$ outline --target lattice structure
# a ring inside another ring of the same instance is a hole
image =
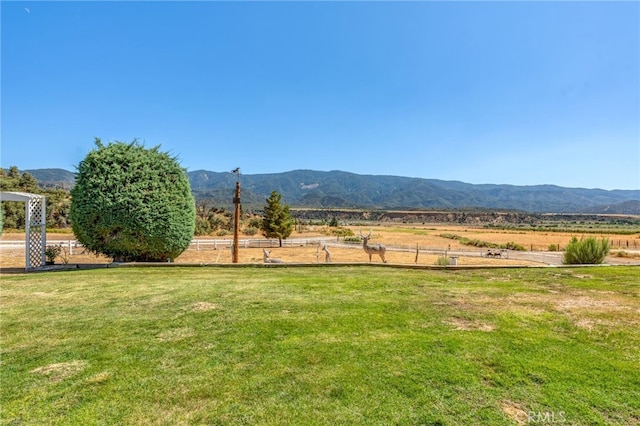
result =
[[[46,245],[46,197],[36,194],[16,192],[0,192],[0,201],[10,201],[25,202],[25,235],[26,255],[25,259],[26,269],[28,270],[44,266],[46,263],[45,251]]]
[[[46,259],[45,255],[46,243],[46,208],[45,197],[31,197],[28,203],[26,203],[26,218],[25,225],[27,229],[26,233],[28,242],[27,249],[27,269],[36,268],[45,265]]]

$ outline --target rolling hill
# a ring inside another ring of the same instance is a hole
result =
[[[640,190],[613,190],[569,188],[552,185],[521,186],[501,184],[470,184],[465,182],[380,175],[362,175],[341,171],[292,170],[284,173],[241,175],[243,205],[248,208],[262,208],[272,190],[283,194],[283,201],[293,207],[335,208],[404,209],[457,209],[466,208],[509,209],[533,212],[595,212],[629,214],[640,214]],[[194,196],[200,200],[209,200],[218,205],[230,206],[236,177],[233,173],[199,170],[188,172]],[[75,174],[62,169],[38,169],[28,170],[43,186],[68,188],[73,185]]]
[[[263,205],[266,197],[274,190],[282,194],[286,203],[298,207],[321,207],[399,209],[444,208],[451,209],[468,208],[511,209],[535,212],[579,212],[602,206],[609,206],[608,212],[613,213],[617,204],[640,199],[640,190],[612,190],[570,188],[548,185],[523,186],[486,184],[476,185],[455,181],[374,175],[361,175],[340,171],[325,172],[308,170],[296,170],[282,173],[247,175],[241,176],[243,203],[256,199]],[[209,198],[218,202],[225,202],[219,196],[226,193],[226,200],[230,200],[236,175],[198,170],[189,173],[193,192],[200,198]]]

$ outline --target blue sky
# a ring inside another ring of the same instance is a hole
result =
[[[239,166],[244,174],[274,173],[297,169],[329,170],[517,185],[554,184],[563,186],[611,189],[640,189],[640,2],[35,2],[5,1],[1,2],[1,166],[74,169],[94,145],[94,136],[106,141],[140,141],[176,155],[185,169],[227,171]]]

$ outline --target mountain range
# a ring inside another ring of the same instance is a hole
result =
[[[329,208],[406,209],[456,209],[473,208],[515,210],[534,212],[572,212],[623,214],[640,214],[640,190],[614,190],[571,188],[549,185],[522,186],[501,184],[472,184],[456,181],[380,175],[363,175],[340,171],[293,170],[287,172],[267,174],[240,175],[242,205],[246,207],[261,208],[265,206],[265,200],[273,190],[283,195],[283,201],[292,207]],[[193,194],[199,200],[208,200],[217,205],[230,206],[237,177],[234,173],[197,170],[188,173]],[[67,189],[73,186],[76,174],[62,169],[36,169],[24,171],[31,173],[43,187],[61,187]]]

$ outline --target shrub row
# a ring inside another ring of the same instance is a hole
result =
[[[456,240],[464,245],[477,247],[482,248],[492,248],[512,250],[519,251],[526,251],[525,247],[514,242],[508,242],[504,244],[498,244],[476,239],[470,239],[455,234],[446,233],[438,235],[439,237]]]

